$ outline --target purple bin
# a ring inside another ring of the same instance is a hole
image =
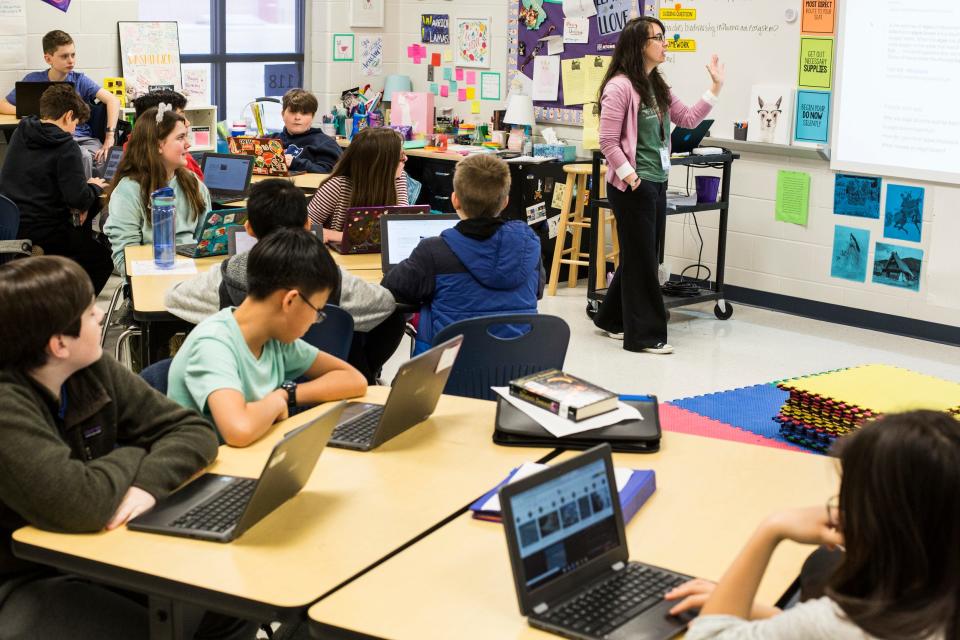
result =
[[[698,204],[707,203],[716,203],[721,179],[714,176],[695,176],[695,184]]]

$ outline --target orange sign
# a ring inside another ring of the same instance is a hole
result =
[[[802,17],[801,30],[804,33],[817,34],[833,34],[835,30],[835,26],[836,0],[802,0]]]

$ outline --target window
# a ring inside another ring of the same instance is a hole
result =
[[[174,20],[178,22],[183,71],[207,69],[209,74],[208,91],[209,101],[218,106],[218,118],[232,121],[251,115],[246,105],[254,99],[264,95],[264,66],[270,64],[295,63],[302,79],[304,59],[305,0],[228,0],[139,0],[139,20]],[[279,106],[268,104],[265,109],[266,127],[282,128]]]

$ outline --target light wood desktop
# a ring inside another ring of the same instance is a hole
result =
[[[292,181],[298,187],[302,189],[316,190],[320,184],[329,174],[319,173],[306,173],[288,177],[280,176],[253,175],[250,182],[253,184],[269,179],[282,179]]]
[[[666,432],[661,451],[653,455],[615,454],[615,466],[656,470],[657,491],[626,527],[631,558],[700,577],[718,579],[764,516],[780,508],[824,504],[837,490],[836,462],[825,457]],[[390,639],[505,639],[557,637],[529,627],[519,611],[502,525],[472,519],[467,513],[444,526],[360,578],[309,608],[315,638],[349,638],[342,630]],[[758,599],[772,604],[792,582],[812,547],[784,543],[778,550],[762,584]]]
[[[505,449],[491,444],[496,403],[444,396],[432,417],[369,453],[326,448],[305,490],[232,543],[222,544],[130,531],[125,528],[94,534],[57,534],[26,526],[14,533],[14,554],[88,576],[114,579],[141,591],[190,601],[213,609],[288,617],[452,514],[486,491],[523,460],[538,459],[552,452],[548,449]],[[265,438],[247,449],[220,448],[220,459],[209,468],[212,472],[257,477],[273,445],[284,434],[324,411],[320,406],[277,425]],[[365,398],[378,403],[386,400],[387,388],[372,387]]]
[[[407,156],[419,157],[424,158],[446,160],[454,162],[460,162],[465,156],[459,153],[448,151],[433,151],[422,149],[405,149],[404,152]],[[350,147],[350,140],[345,138],[337,138],[337,144],[343,148]]]
[[[15,129],[19,123],[19,119],[13,114],[0,114],[0,130],[7,129]]]

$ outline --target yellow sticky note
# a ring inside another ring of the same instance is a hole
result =
[[[467,100],[474,100],[476,96],[476,92],[475,87],[467,87],[466,92],[466,96]]]
[[[474,114],[479,114],[480,112],[480,102],[478,101],[473,101],[471,104],[471,113]],[[472,91],[472,87],[471,89],[468,89],[468,92]]]
[[[599,149],[599,103],[584,103],[583,112],[583,148],[591,150],[595,149]]]
[[[555,185],[551,203],[551,207],[557,209],[561,209],[563,202],[566,183],[556,182]]]
[[[443,52],[443,58],[445,62],[449,62],[453,59],[451,50],[446,48]]]
[[[586,100],[584,93],[584,81],[586,77],[586,73],[584,67],[584,62],[582,58],[561,60],[562,86],[563,92],[564,106],[583,104]]]
[[[586,74],[584,81],[583,97],[585,101],[594,101],[599,99],[598,95],[599,89],[610,63],[611,56],[589,55],[583,58]]]

